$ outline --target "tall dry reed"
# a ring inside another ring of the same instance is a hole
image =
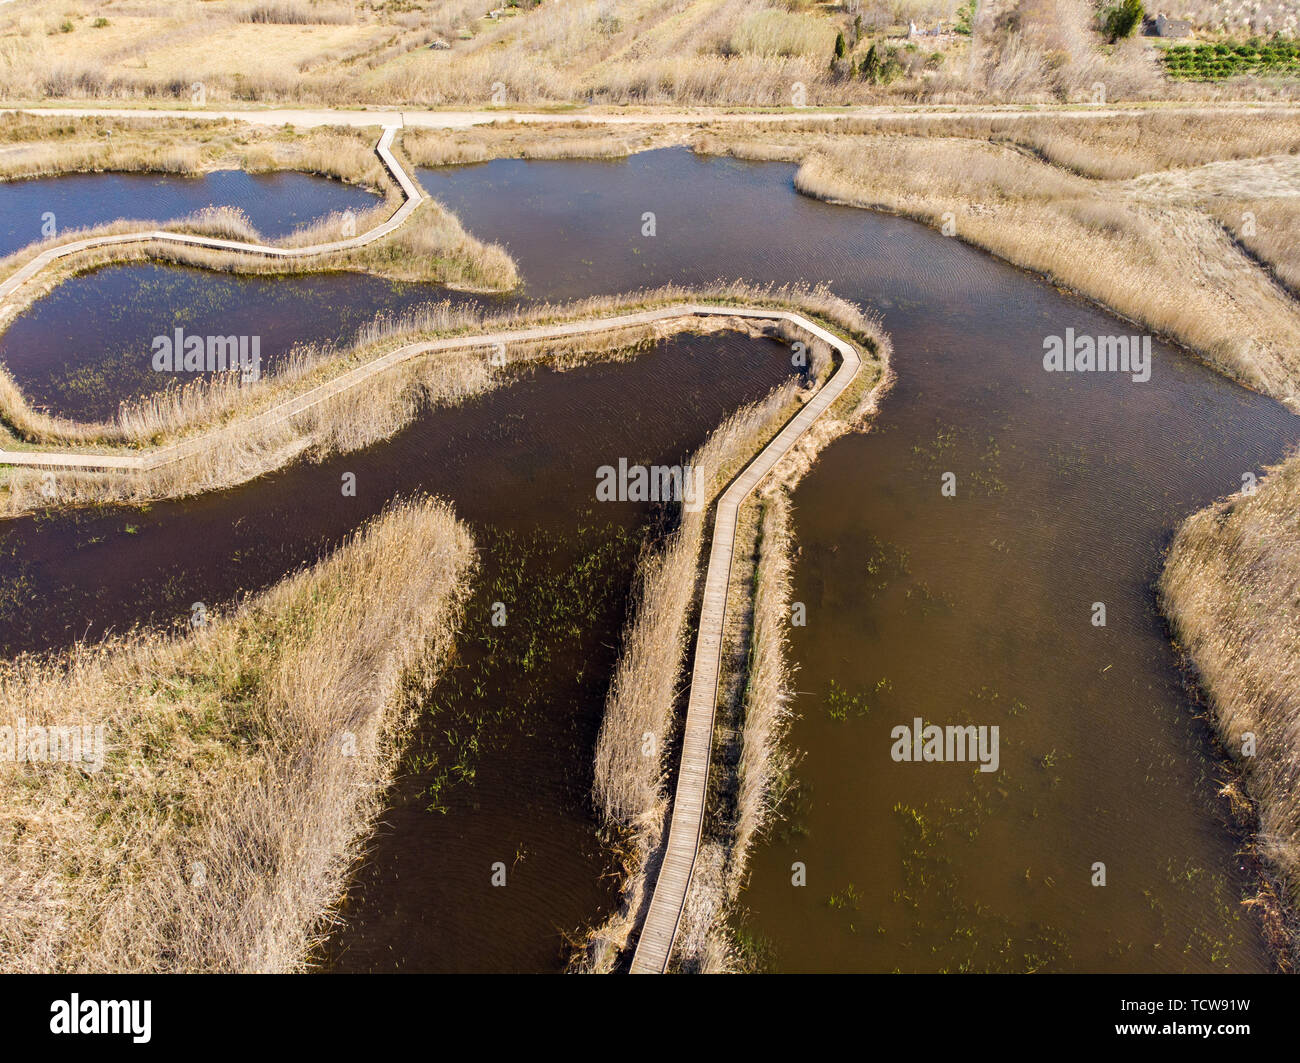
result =
[[[0,727],[103,726],[108,751],[102,772],[66,763],[0,762],[0,969],[8,971],[164,971],[275,972],[301,969],[333,923],[332,911],[382,804],[403,732],[450,650],[475,559],[471,536],[443,502],[424,500],[395,504],[324,559],[184,636],[137,631],[49,658],[25,657],[0,666]]]
[[[1258,813],[1257,847],[1281,883],[1291,922],[1291,964],[1300,961],[1300,936],[1295,933],[1296,912],[1300,907],[1300,606],[1300,457],[1294,456],[1268,474],[1253,495],[1236,495],[1196,514],[1184,522],[1173,541],[1159,585],[1163,605],[1179,643],[1193,661],[1207,695],[1223,746],[1238,768]]]

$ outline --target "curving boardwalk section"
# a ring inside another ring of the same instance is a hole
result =
[[[255,431],[291,419],[318,404],[344,392],[381,373],[421,355],[561,339],[694,316],[725,316],[786,320],[851,352],[855,365],[858,357],[852,348],[800,316],[784,310],[681,303],[621,315],[410,343],[231,425],[203,433],[171,445],[136,454],[98,454],[87,451],[0,451],[0,465],[31,466],[49,469],[145,472],[213,450],[226,438]],[[814,403],[844,376],[843,366],[809,403]]]
[[[701,837],[710,764],[724,625],[739,508],[752,491],[855,378],[862,364],[856,348],[797,314],[756,310],[752,316],[779,317],[833,346],[843,360],[833,375],[721,494],[717,506],[696,643],[682,750],[667,846],[631,966],[631,973],[663,973],[667,968],[694,869]]]
[[[303,258],[360,247],[389,234],[404,224],[425,196],[419,185],[405,172],[390,149],[396,128],[385,127],[375,151],[403,192],[404,201],[387,221],[357,236],[327,243],[290,248],[228,240],[162,230],[153,230],[87,238],[49,248],[37,256],[0,284],[0,313],[4,310],[3,302],[52,264],[63,258],[86,250],[124,244],[149,243],[167,243],[284,259]]]

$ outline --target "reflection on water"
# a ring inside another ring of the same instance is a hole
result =
[[[1249,889],[1216,789],[1222,770],[1183,687],[1150,592],[1161,549],[1178,520],[1283,453],[1300,435],[1295,418],[1157,343],[1151,381],[1042,372],[1043,336],[1121,332],[1115,320],[944,236],[902,220],[811,201],[792,192],[792,166],[702,159],[671,149],[616,163],[506,161],[421,175],[478,237],[505,242],[521,264],[528,299],[557,299],[675,281],[825,282],[840,295],[881,309],[894,341],[898,381],[870,434],[836,442],[796,493],[795,599],[807,604],[808,627],[791,630],[797,682],[798,795],[787,822],[755,853],[742,933],[782,969],[1257,970],[1269,964],[1257,930],[1238,902]],[[9,577],[0,607],[10,647],[49,645],[262,585],[324,549],[395,493],[418,487],[449,495],[494,554],[479,591],[511,584],[497,554],[525,556],[560,587],[584,564],[594,576],[590,627],[556,636],[566,669],[530,711],[507,711],[520,672],[479,694],[473,629],[453,680],[470,691],[467,722],[489,712],[508,723],[474,760],[475,781],[433,800],[429,775],[405,779],[347,912],[355,927],[335,940],[329,956],[342,969],[536,969],[558,964],[565,934],[594,919],[613,896],[584,797],[601,686],[578,678],[578,659],[607,678],[632,548],[643,533],[645,513],[591,514],[583,482],[605,453],[678,455],[739,401],[772,386],[776,359],[743,360],[752,345],[709,338],[626,364],[537,377],[461,411],[440,411],[371,451],[276,474],[240,490],[176,505],[16,523],[0,541]],[[208,321],[248,303],[248,326],[340,337],[362,312],[436,295],[351,276],[262,282],[201,277],[213,292]],[[889,758],[891,728],[915,720],[1000,727],[1000,771],[981,775],[968,764],[898,764]],[[126,334],[146,335],[151,319],[184,313],[181,280],[164,282]],[[416,746],[442,761],[464,746],[429,723]],[[490,864],[504,860],[521,889],[490,890]],[[354,509],[337,495],[342,470],[365,486]],[[120,294],[107,285],[82,312],[103,317]],[[60,355],[47,346],[26,371],[54,373]],[[793,862],[807,865],[807,887],[791,886]],[[644,212],[656,213],[656,237],[640,236]],[[1095,602],[1106,604],[1107,626],[1092,626]],[[1106,864],[1106,886],[1090,886],[1096,863]],[[955,475],[955,497],[940,492],[945,472]]]

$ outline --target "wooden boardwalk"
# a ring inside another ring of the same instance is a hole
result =
[[[703,594],[679,770],[665,854],[631,965],[631,973],[663,973],[667,967],[692,877],[701,838],[711,756],[722,643],[738,515],[742,502],[853,380],[862,366],[858,352],[849,344],[796,314],[759,311],[754,316],[777,316],[831,345],[843,358],[835,373],[724,491],[718,501]]]
[[[426,196],[418,184],[404,171],[390,150],[396,129],[388,126],[376,146],[376,152],[402,191],[404,201],[387,221],[357,236],[327,243],[290,248],[228,240],[162,230],[150,230],[86,238],[51,247],[37,256],[0,284],[0,319],[8,308],[4,302],[49,266],[61,259],[86,250],[125,244],[152,243],[176,244],[284,259],[302,258],[360,247],[391,233],[406,221]]]
[[[86,449],[59,451],[0,451],[0,465],[28,466],[49,469],[145,472],[237,442],[241,436],[286,421],[378,374],[424,354],[477,349],[497,350],[502,345],[533,343],[601,333],[612,330],[694,316],[734,316],[789,320],[800,327],[816,328],[798,316],[782,310],[675,303],[654,309],[615,316],[410,343],[272,406],[262,412],[180,442],[134,454],[105,454]],[[830,383],[841,378],[842,368]]]

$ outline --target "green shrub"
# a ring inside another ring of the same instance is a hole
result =
[[[888,85],[902,73],[903,67],[897,49],[889,47],[879,47],[874,42],[870,47],[860,66],[860,77],[871,84]]]
[[[1103,20],[1103,26],[1106,36],[1112,43],[1133,35],[1144,16],[1144,8],[1141,0],[1120,0],[1119,4],[1106,10]]]
[[[956,24],[954,30],[957,34],[971,35],[974,18],[977,4],[977,0],[968,0],[958,8]]]

